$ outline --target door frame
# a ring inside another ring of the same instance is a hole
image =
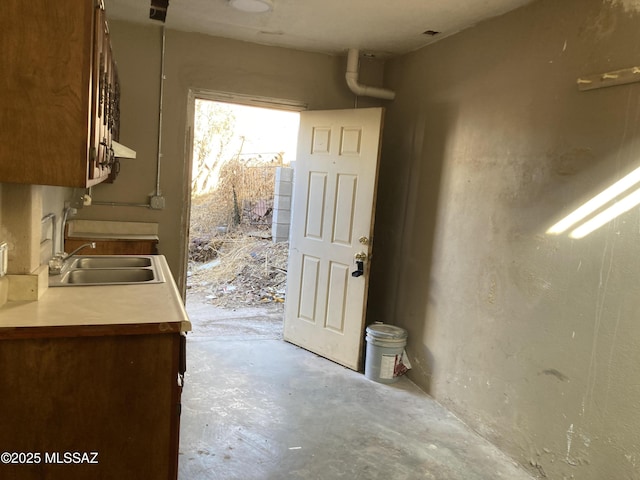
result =
[[[308,109],[308,104],[294,100],[241,94],[237,93],[194,88],[190,88],[188,92],[187,105],[187,114],[185,134],[185,171],[183,187],[183,197],[181,217],[181,233],[182,237],[180,257],[183,265],[183,270],[179,284],[181,288],[180,293],[184,302],[186,302],[188,256],[189,252],[189,236],[191,205],[191,181],[193,169],[193,146],[194,140],[193,136],[195,121],[195,100],[205,100],[233,104],[300,112]]]

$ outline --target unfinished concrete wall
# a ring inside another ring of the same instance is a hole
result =
[[[52,213],[57,216],[56,231],[60,235],[60,220],[65,202],[70,200],[74,190],[69,188],[37,185],[9,184],[0,184],[0,242],[6,241],[8,248],[8,275],[0,280],[0,306],[8,301],[27,301],[36,300],[42,296],[48,287],[48,268],[47,263],[52,254],[54,243],[50,240],[44,241],[42,219],[45,214]],[[51,226],[47,225],[50,235],[55,238]]]
[[[389,105],[385,129],[368,319],[394,322],[410,331],[408,349],[413,367],[411,377],[461,418],[542,478],[587,480],[640,478],[640,384],[637,373],[640,362],[640,212],[637,206],[583,239],[545,233],[554,223],[640,165],[640,83],[579,93],[576,83],[577,77],[640,65],[640,18],[637,1],[542,0],[388,63],[385,74],[388,87],[397,91],[397,99]]]
[[[355,99],[344,81],[346,58],[265,46],[189,33],[166,30],[165,83],[163,110],[161,180],[160,189],[167,202],[163,210],[150,210],[146,208],[94,205],[79,212],[78,218],[150,222],[159,222],[159,252],[164,254],[178,283],[185,279],[186,245],[184,234],[188,220],[188,192],[190,169],[186,161],[187,153],[188,89],[195,88],[303,102],[311,109],[352,108]],[[122,160],[121,174],[114,184],[96,186],[93,190],[95,201],[145,203],[156,188],[161,40],[161,28],[113,21],[110,26],[115,57],[122,86],[121,113],[121,142],[137,151],[137,160]],[[382,80],[382,62],[365,62],[363,66],[363,80],[376,85]],[[359,106],[373,106],[380,102],[360,99]]]
[[[28,275],[35,271],[40,265],[40,243],[42,208],[42,195],[43,187],[38,185],[4,184],[2,191],[2,214],[1,235],[8,244],[8,268],[7,273],[18,275]]]
[[[43,206],[42,211],[43,216],[48,214],[52,214],[56,216],[55,223],[55,230],[53,233],[53,251],[58,252],[64,252],[62,224],[62,220],[65,202],[69,203],[73,198],[74,192],[81,192],[81,189],[73,189],[65,187],[42,186],[42,202]],[[47,258],[51,256],[51,251],[50,251]],[[50,226],[53,227],[53,221]]]

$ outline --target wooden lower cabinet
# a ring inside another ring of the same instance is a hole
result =
[[[177,384],[179,375],[184,372],[184,337],[178,332],[169,333],[92,336],[66,336],[54,338],[21,338],[0,340],[0,453],[3,457],[0,466],[0,479],[46,479],[50,480],[177,479],[177,469],[181,386]],[[7,451],[17,463],[5,463],[7,458]]]

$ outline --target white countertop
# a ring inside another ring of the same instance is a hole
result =
[[[0,308],[0,328],[75,326],[89,326],[98,325],[102,326],[121,325],[180,323],[180,331],[191,331],[191,324],[164,256],[157,256],[166,282],[153,284],[49,287],[38,301],[22,302],[9,302]]]

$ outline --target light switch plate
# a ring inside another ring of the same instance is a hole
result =
[[[8,266],[8,249],[7,244],[6,242],[2,242],[1,244],[0,242],[0,277],[4,277],[6,275]]]

